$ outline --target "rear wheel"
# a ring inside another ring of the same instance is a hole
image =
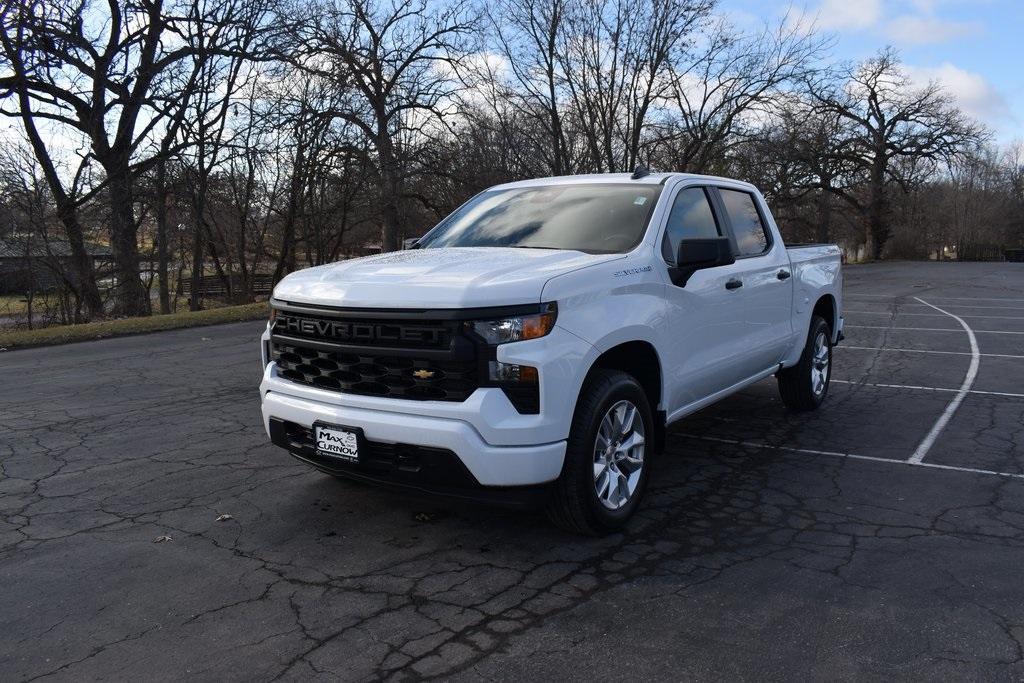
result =
[[[611,532],[622,527],[640,504],[649,474],[654,432],[653,420],[646,395],[636,379],[621,371],[596,369],[585,384],[578,401],[567,446],[565,463],[548,510],[549,517],[559,526],[570,531],[595,535]]]
[[[808,337],[799,362],[792,367],[781,370],[777,375],[780,394],[783,402],[790,410],[801,411],[809,411],[817,409],[827,396],[831,373],[832,346],[831,341],[831,331],[827,322],[819,316],[812,316]]]

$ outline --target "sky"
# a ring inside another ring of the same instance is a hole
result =
[[[911,78],[922,83],[936,78],[957,99],[961,108],[986,124],[994,131],[996,141],[1005,144],[1024,140],[1024,0],[807,0],[797,3],[787,0],[719,0],[718,9],[728,15],[738,27],[754,28],[767,22],[775,22],[789,10],[802,15],[835,37],[833,53],[838,61],[856,61],[870,56],[886,45],[897,49]]]

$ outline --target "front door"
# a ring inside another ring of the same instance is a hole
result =
[[[746,314],[740,308],[739,290],[727,288],[727,284],[739,276],[744,266],[737,264],[699,270],[691,276],[683,288],[673,284],[666,275],[666,324],[661,327],[665,336],[660,347],[665,349],[663,360],[669,394],[666,398],[666,408],[670,413],[729,387],[747,377],[744,357],[749,354],[744,337]],[[713,210],[709,189],[698,186],[687,186],[675,193],[663,234],[662,255],[668,265],[674,264],[680,240],[684,239],[718,237],[726,234],[722,222]]]

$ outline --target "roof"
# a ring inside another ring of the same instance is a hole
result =
[[[27,251],[32,257],[41,258],[53,256],[58,257],[71,257],[71,247],[67,240],[44,240],[40,238],[12,237],[0,240],[0,258],[24,258]],[[113,254],[109,246],[96,243],[85,242],[85,251],[93,257],[109,257]]]
[[[671,178],[675,178],[736,185],[748,188],[754,188],[750,184],[739,180],[722,177],[683,173],[656,173],[652,172],[638,179],[633,179],[630,173],[587,174],[547,177],[517,181],[499,185],[490,189],[513,189],[518,188],[573,184],[631,184],[654,185],[663,184]]]

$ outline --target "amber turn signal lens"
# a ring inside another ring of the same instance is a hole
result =
[[[523,318],[522,337],[523,340],[539,338],[545,336],[550,333],[554,326],[555,322],[555,314],[550,312]]]
[[[467,322],[466,327],[474,332],[489,344],[494,345],[540,338],[548,334],[553,330],[557,315],[557,308],[553,302],[545,305],[543,312],[505,318]]]

